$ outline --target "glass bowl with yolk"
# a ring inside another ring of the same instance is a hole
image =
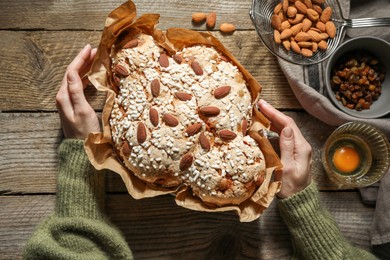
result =
[[[388,140],[384,134],[376,128],[364,123],[350,122],[337,128],[327,139],[321,153],[321,157],[324,168],[329,178],[337,187],[341,189],[366,187],[380,180],[387,171],[390,163],[390,145]]]

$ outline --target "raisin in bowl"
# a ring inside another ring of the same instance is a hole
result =
[[[326,67],[325,80],[327,93],[329,98],[337,108],[350,115],[360,118],[378,118],[386,116],[390,111],[390,44],[384,40],[376,37],[363,36],[351,39],[340,46],[330,58]]]

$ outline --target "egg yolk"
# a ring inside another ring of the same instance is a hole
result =
[[[360,158],[358,152],[354,149],[350,147],[339,147],[335,152],[333,156],[333,162],[335,166],[339,171],[348,173],[354,171],[359,166],[360,162]]]

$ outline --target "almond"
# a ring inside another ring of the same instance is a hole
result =
[[[125,65],[117,64],[114,69],[115,73],[117,73],[119,75],[123,76],[127,76],[131,73],[130,72],[127,67],[123,66]]]
[[[196,134],[202,129],[202,125],[204,124],[201,123],[196,123],[192,125],[190,125],[186,130],[186,134],[187,132],[188,137],[192,136]]]
[[[209,151],[211,147],[210,142],[204,133],[201,133],[199,136],[199,141],[200,145],[204,150]]]
[[[172,127],[176,127],[179,123],[178,119],[174,116],[171,114],[167,113],[163,115],[163,118],[162,118],[166,125]]]
[[[313,42],[312,45],[312,49],[313,53],[317,51],[318,49],[318,44],[315,42]]]
[[[296,42],[292,41],[291,44],[291,49],[295,52],[299,54],[300,54],[301,50],[299,46]]]
[[[153,126],[157,127],[159,123],[159,115],[158,111],[154,108],[151,107],[149,110],[149,117],[150,121]]]
[[[218,183],[218,188],[220,191],[224,191],[227,190],[232,187],[233,183],[234,182],[230,179],[228,179],[225,177],[226,178],[222,178]]]
[[[308,33],[304,32],[300,32],[294,37],[295,41],[299,42],[302,41],[309,41],[311,40],[311,36]]]
[[[282,9],[284,13],[286,13],[289,6],[289,1],[287,0],[283,0],[282,5]]]
[[[314,22],[316,22],[319,18],[319,14],[313,9],[309,9],[311,8],[307,9],[307,17]]]
[[[322,13],[320,17],[320,21],[324,23],[328,22],[329,21],[330,21],[333,11],[331,7],[330,8],[329,6],[325,8]]]
[[[236,29],[235,25],[234,25],[230,23],[222,23],[220,26],[220,31],[224,33],[231,33],[235,31]]]
[[[174,54],[172,57],[175,62],[179,64],[183,63],[182,62],[182,57],[178,54]]]
[[[294,36],[297,34],[301,31],[303,27],[303,23],[299,23],[291,27],[293,37]]]
[[[280,35],[281,40],[284,40],[289,38],[292,34],[292,30],[290,29],[285,29]]]
[[[323,40],[327,40],[329,37],[330,36],[326,33],[322,33],[320,34],[322,39]]]
[[[188,101],[192,99],[192,95],[188,93],[181,92],[177,92],[174,94],[179,100],[184,101]]]
[[[308,33],[310,36],[312,41],[317,42],[317,43],[321,41],[322,39],[321,35],[317,32],[313,30],[309,30]]]
[[[153,96],[154,97],[158,97],[160,93],[160,83],[158,79],[154,79],[151,83],[151,92]]]
[[[292,19],[291,18],[287,20],[291,23],[289,24],[294,24],[292,25],[299,23],[304,19],[304,15],[299,13],[297,13],[295,17]]]
[[[326,31],[326,32],[329,36],[330,38],[334,38],[336,35],[336,29],[335,24],[331,21],[329,21],[325,23]]]
[[[169,61],[167,55],[165,53],[161,53],[159,59],[159,63],[161,67],[165,67],[165,68],[169,66]]]
[[[207,13],[193,13],[192,16],[192,21],[196,23],[199,23],[205,21],[208,15]]]
[[[319,21],[316,23],[316,28],[320,30],[321,32],[325,32],[326,30],[325,24],[323,22]]]
[[[287,20],[285,21],[283,21],[281,25],[281,29],[282,31],[286,29],[288,29],[292,26],[291,25]]]
[[[129,48],[133,48],[138,46],[139,42],[139,41],[138,39],[134,39],[132,40],[131,40],[124,45],[123,47],[124,49]]]
[[[191,67],[196,75],[201,76],[199,75],[203,75],[203,71],[200,65],[197,61],[193,61],[191,64]]]
[[[231,90],[231,86],[221,86],[214,90],[214,94],[213,92],[215,98],[217,99],[221,99],[228,95],[229,94]]]
[[[120,85],[120,80],[121,80],[118,76],[114,74],[113,76],[114,84],[119,87]]]
[[[278,3],[274,8],[274,14],[278,14],[282,9],[283,7],[283,3]]]
[[[307,13],[307,9],[308,9],[306,5],[300,1],[296,1],[294,4],[298,12],[302,14],[306,14]]]
[[[204,106],[199,109],[199,114],[200,112],[203,116],[208,117],[214,117],[218,115],[219,115],[220,111],[221,110],[217,107],[213,106]]]
[[[212,12],[207,16],[206,23],[207,27],[212,28],[215,26],[217,17],[216,16],[216,12]]]
[[[322,50],[326,50],[328,47],[328,45],[326,41],[323,40],[318,43],[318,48]]]
[[[289,51],[291,49],[291,45],[290,41],[286,40],[282,42],[283,45],[285,49]]]
[[[137,130],[137,140],[139,144],[141,144],[146,141],[147,137],[146,127],[145,127],[144,123],[140,122],[138,125]]]
[[[296,8],[292,6],[289,6],[287,10],[287,16],[290,18],[294,18],[297,13],[298,12]]]
[[[303,32],[307,32],[311,27],[312,25],[312,21],[310,19],[306,18],[304,18],[302,24],[303,24],[302,29]]]
[[[245,136],[248,128],[248,121],[244,118],[242,121],[241,125],[241,129],[243,136]]]
[[[281,36],[279,31],[278,30],[274,30],[274,41],[278,44],[282,43],[281,42]]]
[[[193,155],[190,153],[186,153],[188,154],[183,155],[180,161],[179,166],[180,170],[183,171],[188,170],[191,166],[193,162]]]
[[[235,139],[237,135],[233,132],[227,129],[225,129],[220,131],[219,132],[219,137],[224,141],[231,141]]]
[[[306,6],[308,8],[312,8],[312,4],[311,0],[304,0],[303,2]]]
[[[271,18],[271,25],[272,25],[274,29],[279,30],[281,29],[281,25],[282,21],[280,19],[278,15],[273,15]]]
[[[313,53],[311,49],[303,48],[301,50],[301,54],[306,57],[310,57],[314,54]]]
[[[317,5],[318,4],[313,4],[312,7],[313,11],[314,9],[320,16],[322,14],[322,10],[321,6]]]
[[[131,150],[131,148],[128,141],[127,140],[123,142],[122,149],[123,155],[127,157],[130,156],[132,148]]]
[[[326,0],[312,0],[313,3],[316,4],[320,5],[325,3]]]
[[[302,48],[312,48],[312,42],[298,42],[298,45]]]

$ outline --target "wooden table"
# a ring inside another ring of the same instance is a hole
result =
[[[37,225],[53,211],[55,201],[57,158],[56,149],[63,138],[55,103],[55,96],[66,67],[82,47],[88,42],[97,47],[107,14],[122,2],[118,0],[102,1],[19,0],[15,1],[0,1],[0,196],[0,259],[20,259],[23,247]],[[171,195],[136,201],[126,193],[125,187],[118,176],[112,172],[107,178],[107,199],[106,210],[113,223],[123,231],[136,259],[209,259],[213,257],[224,259],[288,259],[292,251],[288,230],[279,215],[274,203],[259,220],[249,223],[240,223],[234,213],[204,213],[187,210],[176,205]],[[182,27],[198,30],[205,30],[205,24],[198,26],[191,23],[191,13],[217,11],[217,29],[221,22],[232,22],[239,28],[233,35],[223,36],[216,30],[212,32],[263,85],[262,97],[279,109],[294,118],[313,148],[313,177],[320,187],[322,203],[333,214],[343,233],[351,242],[363,248],[369,249],[369,230],[375,208],[363,206],[359,193],[355,190],[337,191],[327,178],[320,161],[320,149],[325,140],[334,128],[317,120],[303,111],[291,90],[275,59],[260,42],[248,15],[251,0],[191,1],[135,0],[139,14],[155,12],[162,14],[159,28]],[[101,111],[105,98],[91,87],[87,89],[88,99],[97,111]]]

